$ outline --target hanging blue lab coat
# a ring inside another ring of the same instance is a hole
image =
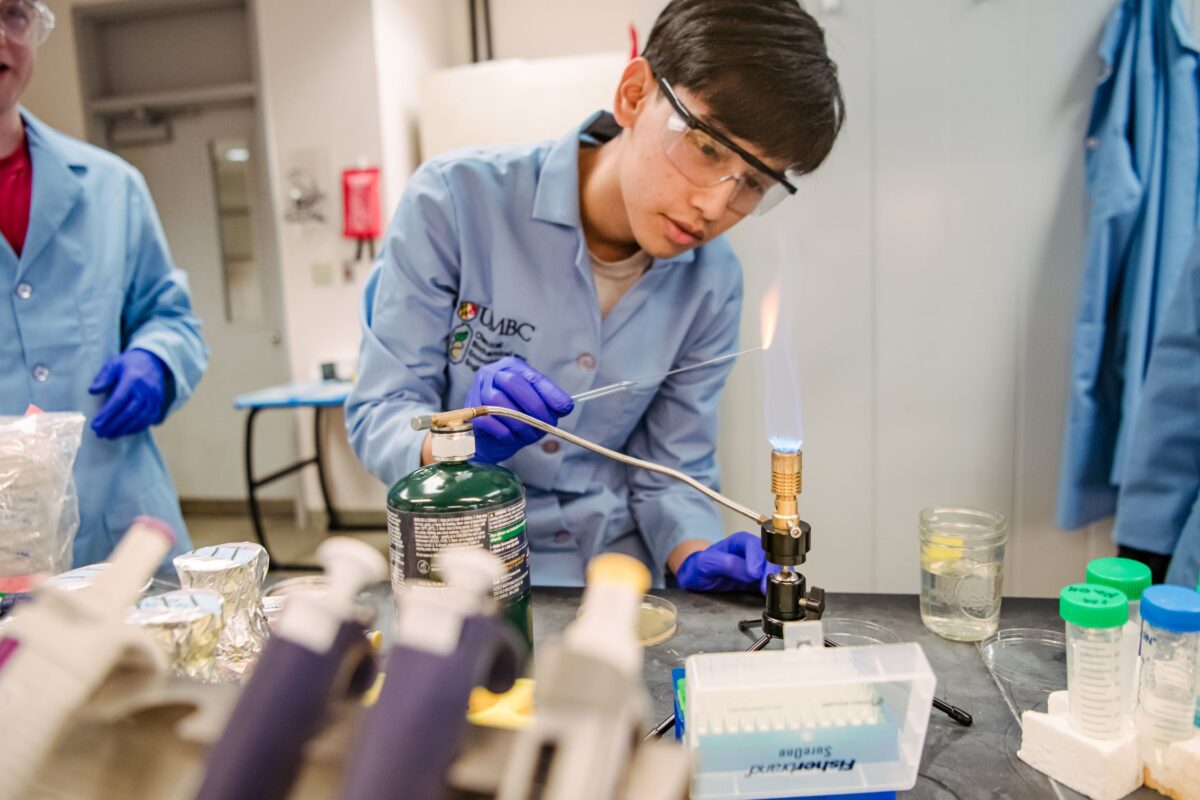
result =
[[[1168,582],[1194,588],[1200,575],[1200,238],[1161,321],[1160,333],[1153,349],[1142,398],[1130,439],[1129,458],[1120,492],[1114,534],[1115,540],[1120,544],[1173,557],[1167,575]]]
[[[190,397],[207,364],[208,352],[191,307],[185,274],[174,268],[151,197],[141,174],[116,156],[55,131],[22,109],[33,174],[30,223],[19,259],[5,238],[0,237],[0,283],[8,297],[0,306],[0,415],[22,415],[31,403],[46,411],[79,411],[91,422],[107,397],[86,391],[107,359],[134,346],[156,354],[168,368],[173,392],[168,412],[178,409]],[[149,430],[110,441],[97,438],[87,425],[74,470],[81,519],[72,554],[76,567],[104,560],[138,514],[162,518],[178,536],[173,554],[191,549],[174,486]]]
[[[1181,271],[1196,232],[1200,162],[1200,92],[1197,83],[1198,56],[1184,12],[1176,0],[1123,0],[1110,17],[1099,49],[1106,71],[1096,91],[1086,144],[1086,180],[1090,199],[1086,259],[1077,318],[1058,496],[1057,524],[1064,529],[1077,528],[1113,514],[1126,462],[1132,422],[1137,412],[1160,313]]]
[[[602,319],[579,211],[578,160],[580,142],[599,143],[617,131],[610,114],[597,114],[556,143],[466,151],[431,159],[413,174],[390,227],[364,300],[359,379],[345,406],[350,444],[364,465],[388,486],[418,467],[425,432],[410,429],[412,417],[462,406],[480,365],[517,354],[572,394],[627,379],[654,375],[736,351],[742,294],[741,267],[723,236],[652,266]],[[585,562],[601,551],[623,552],[643,560],[659,578],[670,550],[687,539],[718,540],[726,532],[712,501],[688,486],[648,471],[632,468],[549,436],[504,462],[525,483],[533,581],[543,585],[583,585]],[[719,475],[715,457],[719,398],[731,361],[644,383],[632,390],[581,403],[558,426],[599,444],[679,469],[715,489]]]

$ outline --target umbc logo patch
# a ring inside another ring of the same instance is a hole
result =
[[[463,323],[470,323],[476,327],[487,330],[489,335],[493,337],[516,337],[529,344],[537,328],[533,323],[512,317],[499,316],[493,307],[470,301],[460,301],[455,313]],[[495,340],[489,344],[495,344]]]
[[[448,346],[448,354],[449,358],[452,363],[461,363],[466,354],[472,335],[470,327],[466,323],[456,327],[450,334]]]
[[[520,355],[521,343],[531,343],[537,326],[530,322],[516,318],[498,315],[493,307],[472,301],[460,300],[454,312],[460,322],[454,324],[446,339],[448,361],[453,364],[464,364],[474,370],[510,355]]]

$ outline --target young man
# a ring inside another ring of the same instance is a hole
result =
[[[76,566],[103,561],[138,514],[154,515],[169,523],[178,537],[174,553],[190,548],[174,486],[148,430],[185,402],[206,368],[208,352],[191,309],[185,275],[173,267],[151,197],[138,171],[116,157],[49,128],[18,105],[34,69],[36,49],[52,30],[54,17],[41,0],[0,0],[0,284],[9,296],[0,306],[0,415],[21,415],[31,403],[47,411],[81,411],[90,419],[74,468],[80,520],[72,558]]]
[[[429,161],[414,174],[395,216],[366,296],[359,382],[346,407],[350,440],[361,461],[387,485],[430,459],[428,439],[409,428],[412,416],[479,403],[511,407],[614,449],[680,469],[711,486],[719,482],[715,458],[718,399],[731,363],[702,368],[573,407],[570,395],[630,377],[648,376],[736,351],[742,297],[740,265],[722,234],[750,213],[763,213],[794,190],[794,179],[816,168],[827,156],[844,119],[841,92],[819,25],[792,0],[673,0],[659,16],[643,52],[621,74],[611,114],[599,112],[556,143],[463,152]],[[724,539],[720,517],[708,499],[684,485],[547,438],[520,422],[491,417],[475,420],[477,458],[514,469],[525,485],[533,580],[536,584],[581,585],[587,560],[605,550],[638,556],[658,576],[668,567],[685,589],[730,590],[762,587],[767,568],[756,534],[738,533]]]

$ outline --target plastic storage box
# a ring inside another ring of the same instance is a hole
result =
[[[786,798],[818,794],[841,794],[911,789],[915,785],[936,684],[935,677],[919,644],[908,643],[839,648],[809,648],[751,653],[703,654],[686,659],[687,723],[685,741],[693,755],[694,769],[691,796],[693,800],[732,800],[736,798]]]

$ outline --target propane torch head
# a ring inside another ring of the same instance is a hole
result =
[[[771,456],[771,490],[775,497],[775,508],[771,523],[774,530],[781,533],[786,533],[799,526],[798,496],[802,488],[802,453],[773,450]]]

